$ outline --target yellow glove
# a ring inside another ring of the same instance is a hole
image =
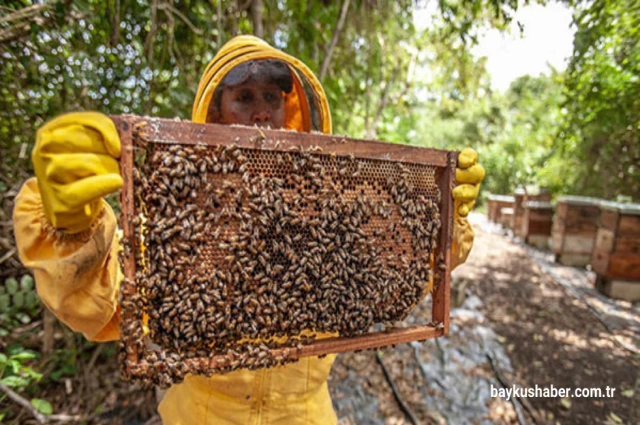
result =
[[[456,206],[455,214],[461,217],[466,217],[474,205],[479,192],[480,184],[484,178],[485,174],[485,170],[478,162],[478,155],[476,151],[470,148],[465,148],[460,153],[458,157],[458,166],[456,170],[456,179],[457,185],[453,190],[453,196]]]
[[[121,188],[123,184],[116,158],[120,156],[120,140],[114,124],[107,116],[94,112],[81,112],[63,115],[48,122],[38,130],[32,158],[46,216],[53,226],[68,233],[75,233],[88,229],[102,209],[102,197]]]

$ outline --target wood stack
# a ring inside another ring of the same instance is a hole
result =
[[[595,198],[572,196],[563,196],[558,198],[552,233],[552,249],[558,262],[565,265],[583,267],[590,263],[592,252],[594,247],[600,214],[600,199]]]
[[[552,226],[554,209],[552,204],[547,201],[532,200],[523,202],[524,214],[522,221],[521,236],[527,244],[543,249],[547,249]]]
[[[640,300],[640,204],[623,204],[607,202],[602,202],[599,222],[594,249],[592,253],[591,264],[597,274],[596,287],[602,292],[610,297],[634,301]]]
[[[515,200],[513,196],[491,194],[488,198],[488,218],[490,222],[497,223],[502,223],[502,208],[512,208]]]

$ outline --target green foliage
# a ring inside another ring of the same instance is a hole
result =
[[[2,323],[2,327],[0,327],[0,335],[5,336],[10,329],[20,324],[27,324],[31,322],[32,318],[37,317],[41,310],[39,299],[35,291],[34,285],[34,281],[31,275],[26,274],[21,277],[19,282],[14,278],[5,279],[4,286],[0,286],[0,323]]]
[[[48,377],[57,382],[63,377],[76,375],[77,370],[77,354],[76,350],[67,349],[63,350],[56,350],[53,355],[51,361],[53,366],[53,370]]]
[[[8,347],[5,352],[0,352],[0,383],[9,387],[16,391],[35,391],[38,383],[42,378],[42,374],[33,369],[30,364],[39,358],[37,353],[26,349],[20,345],[15,344]],[[44,414],[51,414],[53,409],[50,403],[43,399],[33,398],[30,403],[40,412]]]
[[[555,73],[549,77],[543,75],[538,77],[524,76],[514,81],[506,93],[492,93],[489,87],[482,59],[468,63],[476,72],[474,77],[475,83],[464,97],[458,100],[446,99],[427,105],[422,115],[427,118],[418,125],[418,133],[423,135],[422,145],[458,150],[468,146],[478,150],[482,164],[487,171],[482,193],[511,193],[519,185],[533,183],[549,186],[559,192],[564,186],[559,174],[547,172],[554,166],[555,138],[559,128],[562,86],[559,75]]]
[[[109,114],[132,114],[188,118],[200,74],[222,43],[239,33],[251,33],[256,27],[249,13],[251,2],[222,1],[200,2],[193,0],[163,3],[150,7],[146,2],[124,1],[119,2],[52,0],[38,6],[37,11],[5,29],[8,36],[0,38],[0,51],[4,65],[0,70],[0,145],[6,154],[1,165],[16,164],[6,170],[6,175],[16,177],[16,170],[30,170],[29,155],[36,129],[48,120],[64,112],[83,110],[97,110]],[[394,139],[394,133],[410,127],[413,119],[408,111],[413,102],[411,71],[420,59],[420,52],[437,41],[441,54],[450,51],[446,48],[474,38],[474,29],[486,22],[498,26],[509,20],[509,11],[518,5],[510,0],[472,2],[444,1],[439,3],[441,22],[427,31],[418,32],[413,26],[413,10],[419,5],[410,0],[387,2],[352,0],[323,81],[332,109],[337,133],[376,136],[378,127],[382,136]],[[344,1],[330,2],[289,0],[265,4],[262,22],[265,39],[302,60],[319,74],[335,32]],[[17,2],[1,13],[29,6],[28,2]],[[400,124],[396,118],[409,115],[407,123]],[[29,26],[30,31],[24,31],[22,24]]]
[[[574,43],[574,50],[566,76],[563,126],[559,134],[560,148],[558,154],[567,169],[572,170],[571,186],[582,194],[600,196],[611,200],[621,195],[640,200],[640,105],[640,7],[635,0],[604,0],[586,3],[575,12],[574,21],[577,28]]]
[[[46,20],[47,25],[32,27],[33,31],[22,35],[0,45],[3,61],[0,71],[0,141],[3,151],[25,168],[30,167],[28,156],[20,153],[33,144],[35,130],[46,121],[62,113],[80,110],[97,110],[109,114],[129,113],[167,117],[189,117],[191,102],[194,96],[199,74],[217,47],[215,30],[211,18],[216,12],[210,4],[193,1],[182,1],[177,14],[166,8],[154,11],[144,2],[120,1],[117,15],[112,8],[112,3],[88,0],[82,2],[54,1],[46,3],[39,17]],[[155,25],[150,24],[153,13]]]
[[[33,407],[35,407],[37,411],[45,415],[49,415],[53,413],[53,408],[51,404],[47,401],[42,399],[40,399],[35,398],[30,401]]]

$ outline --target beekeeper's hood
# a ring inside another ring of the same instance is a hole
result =
[[[329,134],[332,130],[330,112],[326,96],[320,82],[310,69],[299,60],[283,52],[272,47],[264,41],[255,36],[236,36],[225,44],[207,66],[199,84],[192,112],[192,122],[206,123],[209,107],[214,100],[215,91],[228,73],[238,65],[254,60],[275,59],[284,62],[291,72],[292,84],[291,91],[285,95],[285,129],[307,132],[314,130]]]

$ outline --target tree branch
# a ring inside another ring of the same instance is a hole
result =
[[[6,24],[12,21],[18,20],[31,17],[40,13],[44,11],[44,9],[48,8],[48,4],[45,3],[41,4],[37,4],[20,9],[12,13],[7,14],[0,18],[0,24]]]
[[[393,391],[394,397],[400,408],[400,409],[410,421],[414,425],[419,425],[420,423],[412,411],[402,398],[400,393],[394,381],[385,366],[382,360],[382,356],[378,350],[376,353],[376,360],[380,365],[383,371],[384,375],[392,390]]]
[[[222,0],[217,0],[217,5],[216,3],[217,11],[217,25],[218,29],[217,40],[217,44],[216,49],[220,49],[220,48],[222,44],[222,38],[223,34],[222,21],[223,18],[222,13]]]
[[[327,49],[323,62],[321,66],[319,77],[320,81],[323,81],[328,71],[331,61],[333,53],[337,44],[339,38],[343,30],[350,2],[350,0],[344,0],[342,6],[340,14],[334,30],[332,39],[330,44]]]
[[[113,14],[112,21],[112,30],[111,34],[110,43],[111,47],[115,47],[118,41],[119,36],[120,16],[120,0],[114,0]]]
[[[542,419],[536,409],[532,406],[528,399],[519,397],[512,397],[514,408],[518,414],[518,410],[515,400],[517,399],[518,401],[525,409],[534,420],[537,425],[543,425],[547,422]],[[494,372],[496,377],[502,386],[506,388],[512,388],[512,386],[506,378],[501,372],[496,364],[494,359],[492,355],[488,353],[485,353],[488,360]],[[518,419],[520,423],[522,423],[521,418],[519,414]]]
[[[236,4],[236,10],[234,10],[238,13],[240,13],[246,10],[250,7],[253,0],[246,0],[244,3],[240,4],[240,0],[238,0]]]
[[[398,74],[400,70],[400,62],[394,68],[388,79],[385,81],[385,85],[379,102],[376,111],[374,119],[371,121],[369,126],[366,130],[366,138],[374,138],[376,135],[376,127],[388,102],[389,94],[392,85]]]
[[[166,9],[164,13],[167,13],[167,10],[179,17],[182,21],[186,23],[193,32],[198,35],[203,35],[203,30],[196,28],[194,24],[183,14],[173,6],[168,3],[163,3],[157,6],[160,9]]]
[[[29,412],[39,423],[44,424],[48,423],[50,421],[66,422],[73,421],[79,421],[83,420],[83,416],[77,415],[55,414],[46,416],[40,413],[33,407],[29,401],[25,399],[0,382],[0,388],[9,398]]]
[[[0,264],[4,263],[7,260],[13,256],[16,252],[16,248],[13,248],[0,258]]]
[[[149,32],[145,41],[144,52],[147,57],[148,64],[151,66],[153,59],[153,47],[155,34],[157,27],[157,14],[158,2],[157,0],[153,0],[152,4],[151,13],[151,24]]]

